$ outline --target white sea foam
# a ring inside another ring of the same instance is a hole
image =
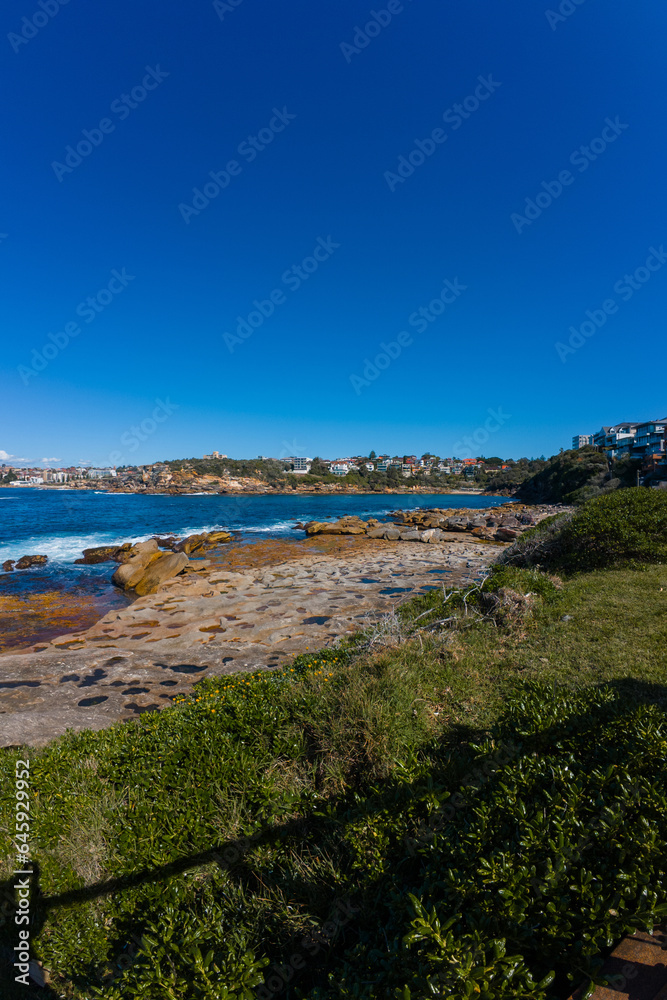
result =
[[[262,525],[244,526],[241,530],[245,533],[257,533],[280,532],[288,531],[292,529],[296,521],[301,520],[298,516],[288,521],[279,521],[268,524]],[[308,518],[310,521],[312,518]]]
[[[24,555],[40,554],[47,555],[49,563],[69,564],[82,557],[83,549],[109,545],[120,545],[125,541],[142,541],[153,536],[145,535],[131,537],[125,536],[121,537],[116,534],[99,532],[87,535],[49,536],[31,536],[0,545],[0,563],[10,559],[17,559]]]

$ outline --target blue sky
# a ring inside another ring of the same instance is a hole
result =
[[[508,456],[552,454],[578,434],[615,421],[665,416],[664,367],[667,223],[664,179],[667,10],[655,0],[642,5],[566,0],[549,6],[530,0],[393,0],[372,5],[354,0],[273,4],[260,0],[188,4],[121,0],[102,7],[77,0],[5,0],[0,36],[3,156],[0,226],[2,365],[0,452],[35,461],[139,463],[218,450],[234,456],[430,451],[449,456],[466,435],[484,441],[478,452]]]

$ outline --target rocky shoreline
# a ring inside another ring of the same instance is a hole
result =
[[[212,495],[224,495],[291,496],[297,494],[306,496],[335,495],[375,496],[380,495],[481,495],[510,497],[509,491],[503,490],[496,493],[486,493],[486,491],[462,486],[457,488],[420,485],[400,487],[386,487],[370,490],[341,483],[301,484],[297,483],[291,488],[275,487],[259,480],[240,479],[224,484],[206,482],[215,477],[203,477],[191,484],[178,486],[143,483],[116,485],[113,480],[74,481],[66,485],[44,483],[27,485],[22,489],[87,492],[106,492],[116,494],[160,495],[181,496],[208,493]]]
[[[488,525],[487,521],[508,519],[507,510],[482,512],[484,526],[476,523],[481,511],[405,511],[383,524],[347,518],[301,526],[307,537],[287,543],[269,540],[249,545],[229,544],[230,533],[216,533],[223,537],[191,536],[185,539],[160,538],[168,553],[159,547],[157,539],[104,552],[88,550],[88,558],[105,558],[117,563],[118,584],[138,596],[129,606],[111,611],[93,626],[0,656],[0,745],[41,745],[67,730],[98,729],[167,706],[203,676],[275,667],[298,653],[327,646],[405,599],[433,587],[466,585],[482,577],[509,540],[499,537],[502,530],[519,532],[556,510],[552,508],[513,509],[512,516],[519,526]],[[150,574],[167,559],[170,575],[155,580]]]

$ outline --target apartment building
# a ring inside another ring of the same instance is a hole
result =
[[[661,419],[642,422],[634,422],[630,421],[602,427],[593,435],[576,435],[573,439],[573,447],[578,448],[583,446],[580,442],[593,444],[599,451],[604,451],[609,459],[615,461],[625,458],[633,458],[645,460],[651,456],[658,461],[667,458],[667,417]]]

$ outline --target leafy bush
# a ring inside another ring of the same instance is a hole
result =
[[[500,562],[524,567],[538,565],[568,572],[584,571],[601,568],[626,566],[667,561],[667,493],[635,487],[610,493],[589,501],[572,515],[560,515],[547,519],[524,535],[501,556]]]
[[[664,764],[665,711],[651,704],[631,704],[623,692],[607,687],[576,694],[544,685],[525,685],[487,741],[471,748],[468,770],[453,784],[433,775],[413,784],[401,807],[393,807],[395,831],[406,829],[402,852],[396,849],[388,878],[375,892],[358,941],[330,975],[329,987],[307,993],[309,1000],[373,1000],[380,997],[413,1000],[442,996],[460,1000],[475,996],[481,1000],[540,999],[567,995],[583,978],[599,981],[599,954],[626,932],[652,928],[667,912],[665,848],[667,844],[667,776]]]
[[[581,503],[610,487],[606,481],[609,477],[606,457],[590,446],[579,449],[566,451],[562,454],[549,459],[544,469],[523,483],[515,495],[525,501],[539,503]]]

